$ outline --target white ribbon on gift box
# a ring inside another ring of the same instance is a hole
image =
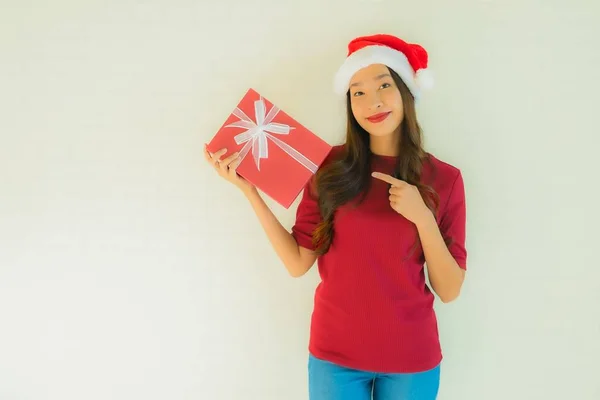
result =
[[[268,138],[279,147],[287,154],[306,168],[313,173],[316,173],[318,166],[291,146],[271,134],[287,135],[294,127],[284,124],[272,122],[280,110],[274,105],[266,115],[266,106],[262,97],[254,102],[255,116],[256,122],[250,118],[238,107],[234,110],[232,114],[240,119],[240,120],[225,126],[230,127],[245,128],[245,131],[235,136],[235,141],[238,145],[245,143],[239,154],[242,161],[251,149],[257,169],[260,170],[260,159],[264,159],[268,158]]]

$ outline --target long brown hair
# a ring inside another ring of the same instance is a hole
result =
[[[371,177],[370,167],[372,154],[370,150],[370,136],[359,124],[352,113],[350,92],[347,92],[347,118],[346,143],[339,157],[321,168],[315,176],[314,188],[316,192],[322,220],[313,233],[313,243],[317,254],[322,255],[328,251],[333,239],[333,223],[335,211],[341,206],[356,199],[360,194],[364,196],[370,187]],[[417,119],[414,97],[403,81],[396,72],[389,68],[391,74],[402,96],[404,112],[404,117],[401,123],[400,130],[399,151],[394,176],[411,184],[417,186],[428,208],[436,214],[439,206],[439,197],[432,187],[421,182],[422,164],[429,161],[428,153],[423,149],[423,142],[422,131]],[[412,248],[414,252],[419,242]]]

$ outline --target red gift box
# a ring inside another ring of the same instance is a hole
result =
[[[331,146],[287,114],[251,88],[243,97],[233,112],[222,125],[208,145],[208,150],[212,153],[227,147],[227,152],[222,159],[239,150],[242,161],[236,170],[238,174],[287,209],[295,200],[330,152]]]

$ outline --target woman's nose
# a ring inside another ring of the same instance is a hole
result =
[[[371,104],[370,108],[372,109],[376,109],[381,108],[382,104],[381,100],[377,98],[378,99],[374,99],[374,100]]]

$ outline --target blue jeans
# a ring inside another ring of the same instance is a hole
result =
[[[318,359],[309,354],[308,368],[309,384],[309,400],[316,400],[433,400],[437,398],[440,380],[440,365],[428,371],[416,373],[397,373],[389,374],[361,371],[339,366],[330,362]]]

